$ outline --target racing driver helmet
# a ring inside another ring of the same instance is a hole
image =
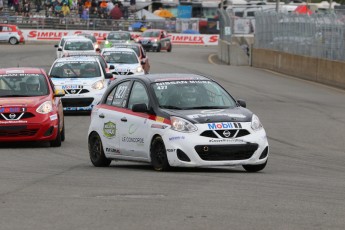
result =
[[[27,90],[30,92],[31,91],[38,91],[40,87],[40,83],[38,78],[36,77],[30,76],[32,77],[29,77],[26,81]]]

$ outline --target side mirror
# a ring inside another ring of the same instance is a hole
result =
[[[58,48],[58,51],[62,51],[62,48]]]
[[[58,44],[55,44],[54,47],[57,48],[58,48]]]
[[[241,107],[246,108],[246,102],[244,100],[240,99],[238,100],[237,101],[237,102]]]
[[[142,103],[138,104],[134,104],[132,107],[132,111],[135,112],[140,112],[144,113],[148,112],[148,109],[145,103]]]
[[[146,61],[145,60],[141,60],[141,64],[144,65],[146,64]]]
[[[111,73],[106,73],[105,75],[105,79],[109,79],[113,78],[113,74]]]
[[[54,97],[61,97],[65,96],[65,94],[64,90],[60,89],[56,89],[54,93]]]
[[[96,48],[96,52],[100,52],[100,48]]]
[[[110,65],[109,68],[110,70],[115,69],[114,65]]]
[[[107,40],[106,36],[105,38],[104,36],[104,40]]]

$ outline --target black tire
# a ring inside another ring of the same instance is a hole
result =
[[[58,125],[58,132],[56,138],[54,140],[50,141],[50,146],[53,147],[60,147],[61,145],[62,140],[61,138],[60,125]],[[61,122],[57,121],[59,122],[58,124]]]
[[[152,141],[151,146],[150,153],[151,159],[151,163],[155,171],[167,171],[171,168],[168,161],[165,147],[164,143],[161,137],[159,136]]]
[[[12,45],[14,45],[18,43],[18,42],[17,38],[13,37],[12,36],[9,40],[9,43]]]
[[[65,123],[63,120],[63,127],[61,133],[61,141],[65,141]]]
[[[168,49],[167,48],[167,52],[171,52],[172,50],[172,44],[170,42],[170,45]]]
[[[243,168],[248,172],[257,172],[262,170],[266,167],[267,163],[267,160],[265,163],[256,165],[242,165]]]
[[[156,52],[160,52],[161,50],[161,44],[158,44],[157,49],[156,47]]]
[[[111,164],[111,160],[107,158],[106,157],[104,153],[102,142],[100,136],[95,132],[94,132],[90,134],[88,142],[88,146],[90,159],[92,163],[95,167],[107,167]]]

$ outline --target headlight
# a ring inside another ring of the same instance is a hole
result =
[[[263,126],[262,125],[258,117],[254,114],[253,113],[252,119],[251,126],[254,131],[256,131],[262,129]]]
[[[93,86],[90,86],[94,89],[100,90],[104,88],[104,82],[105,81],[102,80],[98,81],[91,85]]]
[[[158,39],[153,39],[154,44],[155,43],[158,42]]]
[[[105,42],[106,45],[110,43],[109,42],[107,39]]]
[[[99,48],[99,45],[97,43],[95,46],[95,49]]]
[[[137,73],[143,72],[143,68],[140,66],[136,68],[136,72],[139,72]]]
[[[43,114],[46,114],[52,111],[53,110],[53,106],[51,101],[47,101],[43,103],[36,109],[36,112]]]
[[[197,127],[195,125],[188,121],[184,119],[177,117],[172,116],[170,119],[171,119],[171,125],[172,123],[171,129],[172,129],[179,132],[193,132],[197,131]]]

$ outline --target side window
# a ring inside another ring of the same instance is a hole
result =
[[[143,59],[144,58],[146,58],[146,54],[144,49],[142,48],[144,47],[140,47]]]
[[[130,81],[126,81],[116,86],[107,97],[106,104],[118,107],[123,107],[123,101],[126,95],[126,93],[128,89]]]
[[[132,88],[132,90],[129,99],[128,108],[131,109],[134,104],[138,104],[145,103],[147,107],[149,104],[149,98],[146,89],[143,84],[139,82],[135,82]]]

